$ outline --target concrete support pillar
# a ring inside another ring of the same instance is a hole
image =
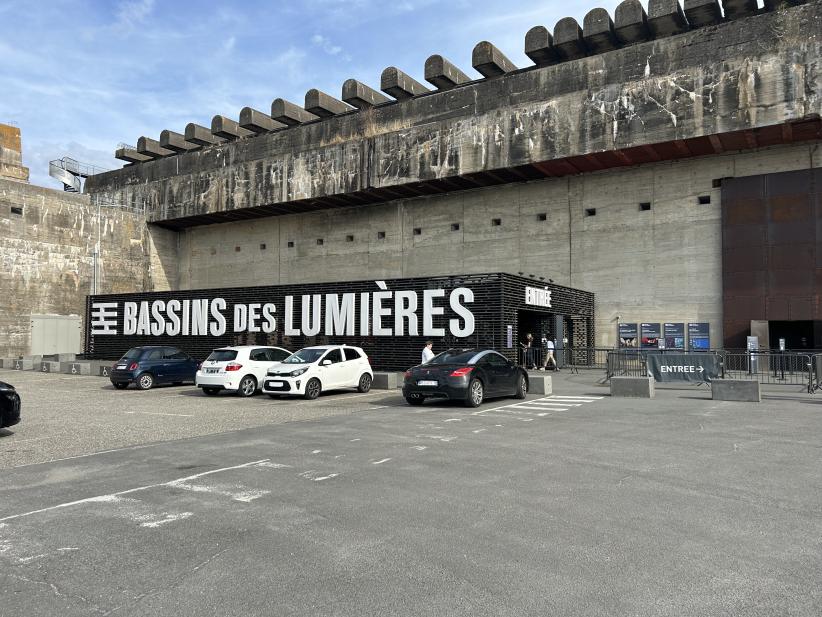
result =
[[[422,84],[395,67],[388,67],[381,73],[381,80],[380,89],[388,94],[398,100],[405,100],[431,91]]]
[[[716,24],[722,19],[722,14],[719,0],[684,0],[684,11],[689,23],[693,27],[701,27]]]
[[[475,46],[472,53],[472,67],[486,78],[494,77],[517,70],[517,68],[501,51],[488,41],[482,41]]]
[[[724,9],[725,17],[729,19],[734,19],[755,14],[758,9],[757,0],[723,0],[722,3]]]
[[[670,36],[687,31],[689,29],[689,25],[681,6],[678,0],[649,0],[648,5],[648,22],[652,35],[656,38],[660,38]]]
[[[586,46],[591,53],[602,53],[618,48],[618,43],[614,28],[614,23],[610,15],[606,9],[602,8],[595,8],[588,12],[584,18],[583,27],[583,36]]]
[[[197,145],[187,141],[186,140],[184,135],[170,130],[163,130],[160,135],[159,143],[161,147],[180,153],[186,152],[198,148]]]
[[[638,0],[625,0],[616,8],[615,15],[615,33],[617,37],[622,44],[629,44],[642,42],[650,39],[651,33],[648,24],[647,15],[640,1]]]
[[[279,97],[272,102],[271,111],[271,117],[275,120],[289,126],[293,126],[319,119],[318,117],[295,104]]]
[[[305,95],[305,110],[319,117],[326,118],[352,111],[352,107],[333,97],[317,89],[309,89]]]
[[[265,133],[279,129],[286,128],[285,124],[275,121],[267,114],[249,107],[245,107],[240,111],[239,121],[239,125],[243,128],[258,134]]]
[[[555,26],[553,35],[554,45],[562,59],[569,60],[580,58],[585,56],[587,52],[586,46],[583,37],[583,32],[577,21],[572,18],[568,17],[560,20]]]
[[[365,84],[354,79],[347,79],[342,86],[342,100],[358,109],[365,109],[389,102],[389,98]]]
[[[231,119],[221,115],[215,115],[212,120],[211,129],[212,134],[230,141],[250,136],[255,133],[241,127],[237,121]]]
[[[544,26],[535,26],[526,33],[524,53],[537,65],[542,66],[556,62],[560,59],[559,55],[554,47],[553,36]]]
[[[209,146],[214,144],[223,143],[226,139],[213,135],[210,129],[194,123],[189,123],[185,129],[185,140],[194,144],[201,146]]]
[[[424,71],[426,81],[432,84],[440,90],[447,90],[464,83],[471,81],[469,77],[453,64],[442,56],[437,54],[431,56],[426,60]]]
[[[161,147],[159,141],[142,136],[138,139],[137,148],[138,152],[153,159],[161,158],[175,154],[173,150]]]
[[[115,154],[115,158],[130,163],[142,163],[151,160],[151,157],[141,154],[136,150],[129,148],[121,148],[116,150]]]

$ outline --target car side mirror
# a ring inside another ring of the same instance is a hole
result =
[[[321,362],[321,366],[328,366],[332,364],[332,361],[328,359],[326,359]]]

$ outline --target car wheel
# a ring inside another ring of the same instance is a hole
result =
[[[218,395],[219,393],[219,389],[217,388],[203,388],[203,392],[207,395],[212,396]]]
[[[469,407],[477,407],[482,404],[484,397],[484,387],[482,382],[478,379],[474,379],[469,383],[467,396],[464,404]]]
[[[425,397],[419,394],[409,394],[404,397],[408,404],[417,406],[424,404]]]
[[[514,395],[516,399],[525,399],[527,394],[528,388],[528,384],[526,379],[524,375],[520,375],[517,383],[517,387],[516,391]]]
[[[360,393],[367,393],[371,389],[372,381],[372,377],[368,373],[364,373],[361,377],[359,381],[358,388],[357,388]]]
[[[307,383],[305,389],[304,398],[310,400],[314,400],[320,395],[321,391],[321,385],[320,381],[316,378],[311,378]]]
[[[238,394],[243,397],[248,397],[252,396],[256,393],[257,387],[257,382],[255,378],[250,375],[246,375],[241,381],[238,388]]]
[[[144,373],[140,375],[137,381],[137,387],[142,390],[147,390],[151,389],[154,385],[154,377],[149,373]]]
[[[127,388],[129,384],[126,382],[116,382],[112,385],[117,389],[121,390]]]

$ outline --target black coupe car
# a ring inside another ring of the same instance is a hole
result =
[[[21,408],[20,398],[14,387],[7,383],[0,381],[0,428],[3,428],[15,425],[20,421],[20,406]]]
[[[464,401],[466,406],[477,407],[487,398],[503,396],[512,396],[522,399],[526,396],[528,389],[528,377],[526,371],[494,350],[460,349],[451,349],[436,356],[427,363],[413,367],[406,372],[404,377],[403,394],[407,402],[412,405],[421,405],[426,398],[444,398]]]

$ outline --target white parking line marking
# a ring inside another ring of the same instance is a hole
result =
[[[427,449],[427,447],[425,446],[421,446],[417,445],[419,446],[412,446],[411,449],[414,449],[418,451],[422,451]]]
[[[471,431],[476,434],[477,434],[485,431],[486,429],[482,428],[484,429],[478,429]]]
[[[458,422],[462,421],[461,419],[457,418],[452,418],[444,420],[445,423],[452,422]]]
[[[372,464],[375,465],[379,465],[381,464],[389,461],[393,459],[389,458],[386,458],[378,461],[372,461]]]
[[[267,460],[256,465],[258,467],[272,468],[277,469],[290,468],[293,466],[285,464],[275,463]]]
[[[318,454],[322,452],[321,450],[314,450],[313,449],[312,454]]]
[[[159,520],[153,521],[149,521],[141,523],[142,527],[152,528],[156,528],[168,523],[177,521],[178,520],[182,520],[193,516],[193,512],[184,512],[177,514],[167,514],[165,518]]]
[[[208,471],[165,482],[141,486],[113,493],[106,494],[63,503],[26,512],[0,518],[0,522],[27,517],[32,515],[89,503],[110,501],[115,500],[120,496],[134,493],[160,487],[172,486],[200,478],[206,476],[233,470],[251,467],[268,461],[271,459],[263,459],[256,461],[242,464]]]
[[[126,414],[135,414],[156,415],[165,416],[186,417],[194,417],[194,414],[179,414],[159,412],[132,411],[124,412],[122,413]]]
[[[590,396],[582,395],[578,396],[560,395],[553,395],[552,398],[563,399],[573,399],[596,400],[601,400],[605,397],[595,396]]]
[[[545,409],[545,407],[528,405],[523,404],[514,406],[517,409],[526,409],[530,410],[541,411]],[[552,410],[557,411],[567,411],[567,408],[551,408]]]
[[[548,407],[563,407],[580,406],[583,405],[578,403],[560,402],[534,401],[533,401],[526,404],[529,404]]]

